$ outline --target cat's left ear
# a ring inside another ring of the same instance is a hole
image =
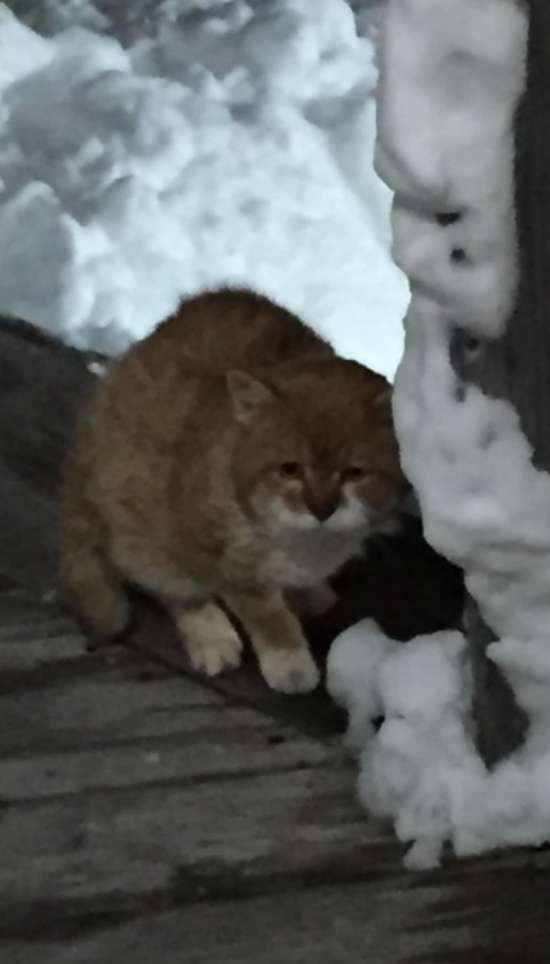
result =
[[[276,400],[276,396],[272,389],[263,382],[246,372],[238,370],[232,370],[227,373],[226,378],[229,394],[232,401],[236,419],[243,425],[250,425],[253,419],[266,405],[271,404]]]

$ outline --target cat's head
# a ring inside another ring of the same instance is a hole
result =
[[[404,485],[391,414],[391,387],[382,377],[353,362],[332,358],[301,367],[297,365],[277,366],[261,377],[240,371],[229,372],[227,382],[235,419],[240,426],[239,441],[234,454],[233,474],[240,500],[257,518],[267,521],[273,527],[309,530],[322,526],[333,532],[354,530],[379,531],[394,512],[403,493]]]

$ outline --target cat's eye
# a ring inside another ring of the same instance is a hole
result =
[[[285,461],[279,465],[279,471],[281,475],[287,478],[291,479],[295,478],[299,478],[301,472],[301,468],[299,463],[295,461]]]
[[[344,481],[359,481],[364,479],[368,473],[364,467],[359,465],[350,465],[341,471],[341,479]]]

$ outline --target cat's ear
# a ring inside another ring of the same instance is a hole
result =
[[[231,370],[226,374],[227,387],[232,401],[236,419],[243,425],[249,425],[259,411],[269,404],[273,403],[276,398],[275,393],[268,386],[258,379],[246,372],[238,370]]]

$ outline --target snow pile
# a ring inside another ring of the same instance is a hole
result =
[[[393,209],[394,255],[418,293],[424,292],[452,317],[454,322],[486,334],[495,334],[504,326],[516,284],[513,206],[512,124],[516,105],[523,86],[524,13],[516,0],[410,0],[389,0],[379,63],[383,76],[380,94],[379,134],[375,159],[379,173],[397,194]]]
[[[311,0],[269,0],[253,6],[241,0],[228,0],[213,11],[184,3],[166,3],[155,33],[125,50],[117,40],[81,27],[66,28],[47,40],[25,27],[0,4],[0,242],[0,311],[25,317],[77,345],[115,353],[149,332],[183,295],[225,282],[250,284],[295,310],[327,336],[339,351],[392,376],[400,354],[408,285],[389,257],[390,192],[374,173],[375,106],[372,92],[376,81],[372,42],[357,32],[353,15],[344,0],[323,0],[322,17]]]
[[[14,16],[2,5],[0,9],[0,96],[8,85],[29,73],[42,67],[51,60],[54,54],[52,46],[49,42],[18,22]]]
[[[398,650],[367,623],[336,641],[329,662],[329,690],[350,712],[352,738],[363,732],[360,797],[373,812],[393,817],[399,838],[413,844],[408,860],[417,867],[436,864],[445,840],[451,841],[458,855],[474,854],[508,844],[538,844],[550,838],[550,476],[535,469],[515,411],[507,402],[486,398],[475,385],[459,386],[448,355],[453,327],[491,338],[504,329],[512,303],[516,279],[512,129],[514,111],[523,87],[526,26],[523,8],[511,0],[390,0],[381,47],[382,81],[378,166],[396,193],[394,212],[395,256],[410,277],[412,297],[406,324],[406,348],[395,381],[395,413],[404,469],[418,493],[426,537],[435,548],[465,569],[467,587],[500,640],[487,651],[509,680],[531,723],[526,745],[489,774],[475,752],[470,732],[470,683],[461,633],[443,633],[417,639]],[[376,736],[369,728],[372,715],[385,718]]]
[[[399,643],[386,637],[372,618],[364,620],[342,633],[332,645],[327,658],[327,687],[334,701],[347,710],[349,718],[346,741],[351,751],[359,752],[363,746],[375,733],[374,721],[383,715],[384,710],[378,685],[377,676],[380,667],[387,658],[399,649]],[[366,638],[368,645],[363,645]]]
[[[426,868],[438,864],[443,843],[450,837],[459,853],[467,844],[455,832],[469,794],[478,792],[487,776],[468,733],[469,681],[464,656],[465,641],[460,633],[450,632],[417,638],[406,646],[390,640],[368,619],[340,635],[332,646],[327,664],[327,686],[335,701],[346,708],[351,716],[347,740],[360,756],[359,796],[368,809],[375,816],[395,818],[396,831],[401,841],[414,843],[407,857],[408,866]],[[376,733],[371,721],[381,716],[384,720]]]
[[[525,745],[489,773],[476,751],[471,732],[470,702],[471,692],[464,637],[458,632],[443,632],[418,638],[404,645],[388,639],[368,620],[343,633],[330,649],[327,671],[327,686],[334,700],[350,712],[349,743],[360,757],[359,795],[366,808],[375,816],[394,819],[398,839],[411,845],[405,860],[410,868],[425,869],[438,865],[444,844],[450,841],[457,856],[472,856],[506,845],[539,845],[550,839],[550,656],[546,639],[506,639],[490,646],[490,655],[500,665],[513,686],[520,705],[529,713],[531,726]],[[382,717],[383,721],[377,732],[371,722]]]

